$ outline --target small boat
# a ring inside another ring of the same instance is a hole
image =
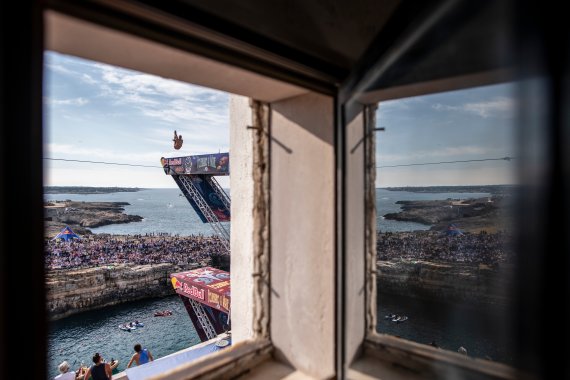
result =
[[[396,318],[392,319],[392,322],[399,323],[401,323],[407,320],[409,318],[406,316],[399,316]]]
[[[136,329],[136,327],[134,327],[134,328],[127,325],[120,325],[118,326],[120,330],[131,332],[131,330]]]
[[[168,310],[164,310],[162,311],[158,311],[154,313],[154,316],[157,317],[170,316],[172,315],[172,311]]]
[[[388,314],[390,315],[386,315],[384,318],[384,319],[389,320],[396,318],[398,316],[395,314]]]
[[[138,321],[135,321],[133,324],[133,326],[138,327],[144,327],[144,324]]]

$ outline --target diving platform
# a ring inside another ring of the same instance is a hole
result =
[[[215,268],[207,267],[176,273],[170,275],[172,286],[181,299],[202,342],[216,338],[220,334],[230,331],[230,322],[229,317],[231,296],[230,273]]]
[[[161,158],[161,164],[166,174],[171,176],[203,223],[209,223],[229,254],[230,251],[230,234],[227,228],[223,223],[231,221],[230,198],[215,178],[215,176],[226,176],[230,175],[229,152],[221,153],[168,158]]]

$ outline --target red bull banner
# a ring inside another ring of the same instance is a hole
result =
[[[190,298],[220,311],[228,313],[230,309],[231,292],[230,281],[230,273],[221,270],[209,267],[197,269],[184,272],[176,273],[170,275],[173,288],[180,295]]]
[[[206,174],[220,176],[225,175],[229,175],[230,166],[229,165],[229,152],[224,153],[210,154],[169,158],[161,157],[161,164],[164,170],[167,175],[194,174]]]

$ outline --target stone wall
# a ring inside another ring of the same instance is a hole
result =
[[[54,320],[84,311],[97,309],[112,305],[142,299],[176,294],[170,285],[169,274],[191,269],[200,266],[196,264],[181,267],[173,264],[165,263],[149,265],[138,265],[124,264],[76,270],[65,270],[47,271],[46,276],[47,298],[47,308],[50,319]]]
[[[377,261],[378,272],[377,283],[378,292],[383,293],[428,299],[436,299],[443,302],[467,302],[485,305],[508,306],[510,289],[512,285],[513,266],[504,263],[496,267],[492,267],[482,264],[456,263],[444,263],[421,261],[389,260],[391,261]]]

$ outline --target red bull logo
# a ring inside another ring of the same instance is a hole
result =
[[[182,287],[182,283],[175,277],[172,277],[171,280],[172,285],[175,290],[180,288]]]
[[[193,297],[198,298],[202,300],[205,300],[205,293],[203,289],[198,289],[198,288],[194,286],[190,286],[184,282],[183,287],[183,292]]]

